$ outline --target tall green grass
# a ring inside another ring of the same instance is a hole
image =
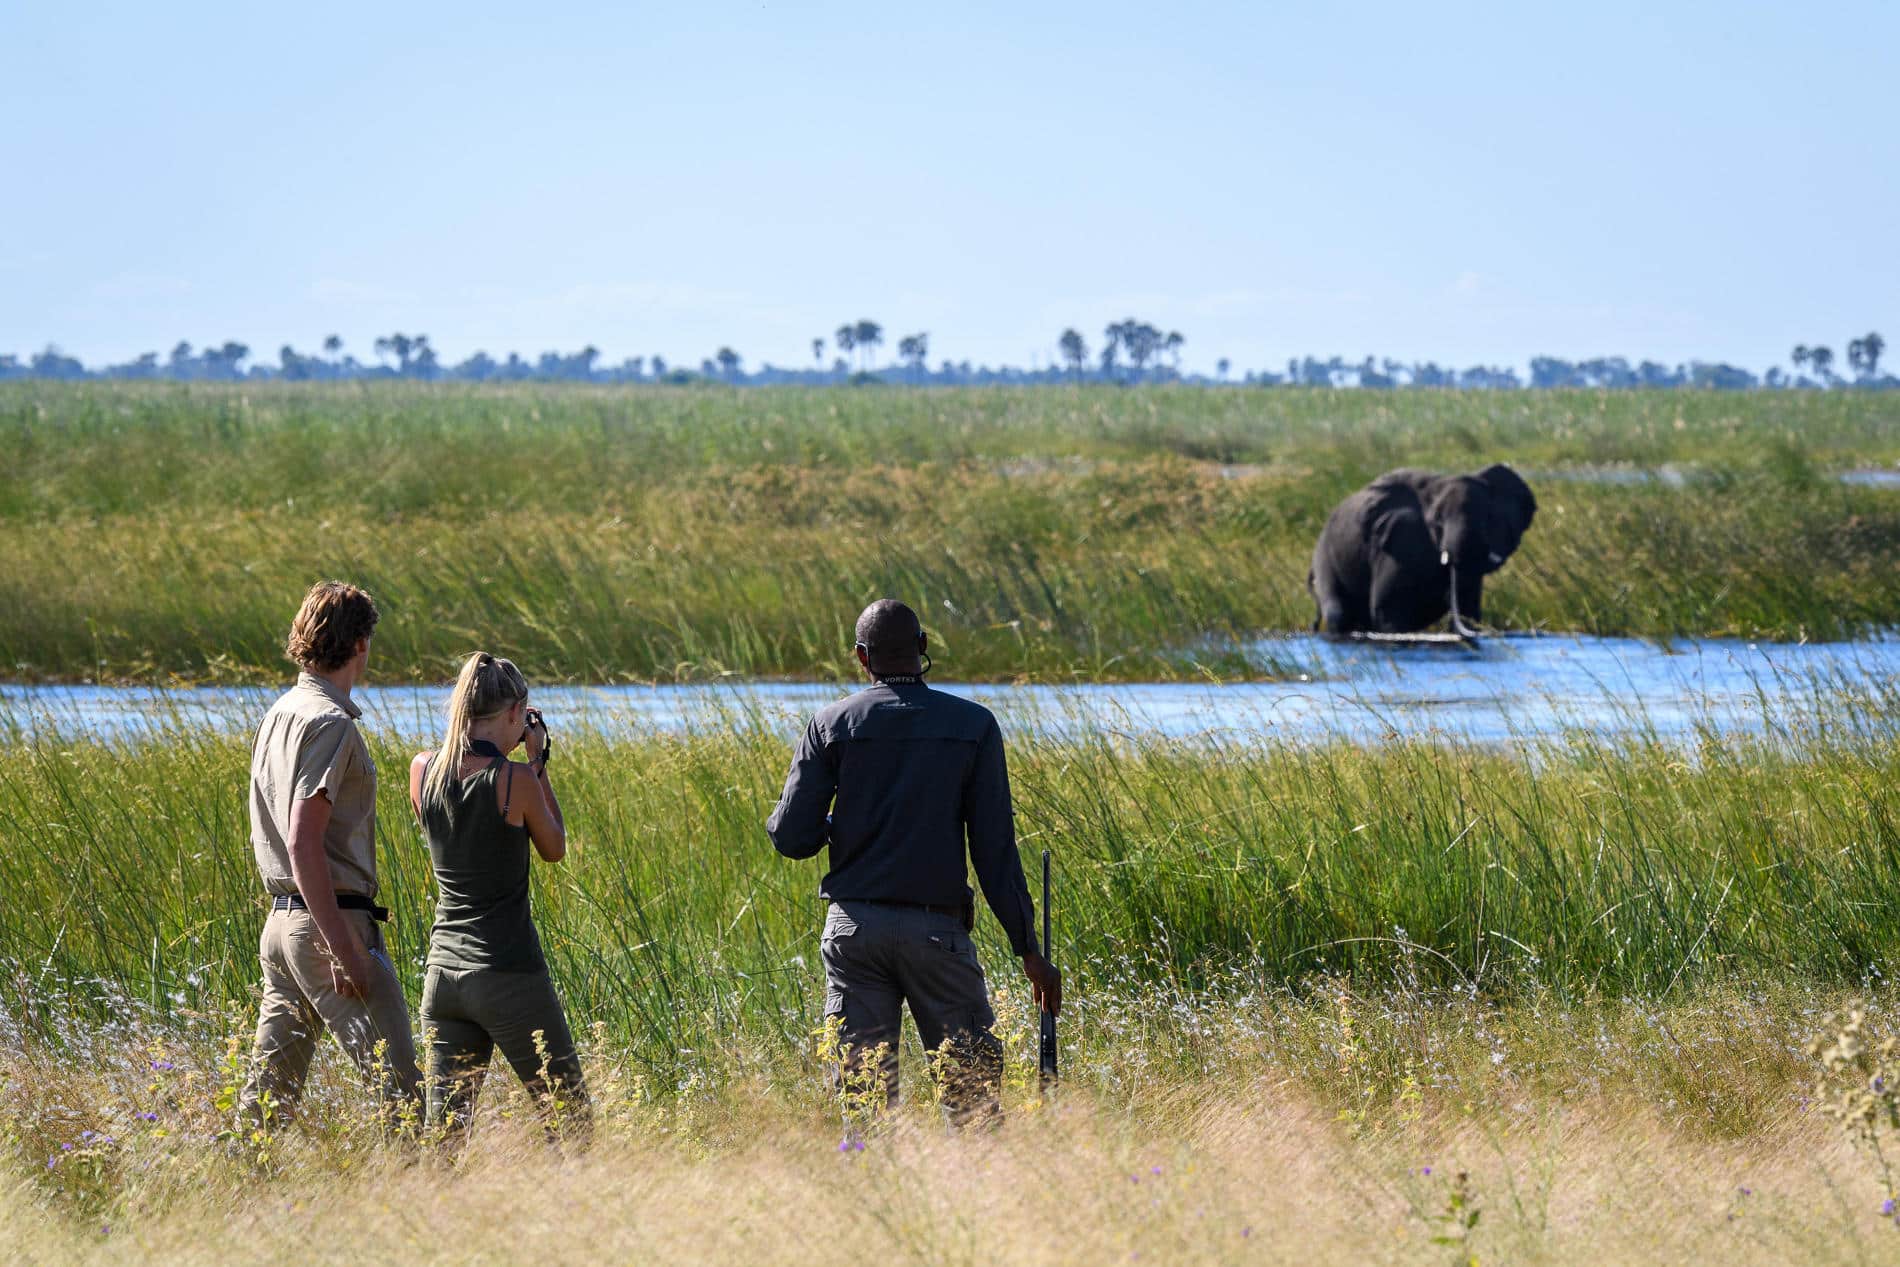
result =
[[[829,677],[838,671],[855,612],[872,597],[898,593],[923,606],[947,672],[962,678],[1158,678],[1262,671],[1232,649],[1263,631],[1307,628],[1313,613],[1303,585],[1313,540],[1336,500],[1382,469],[1405,463],[1460,469],[1507,457],[1532,470],[1543,509],[1521,552],[1489,586],[1486,616],[1502,625],[1655,636],[1846,637],[1895,621],[1900,605],[1900,491],[1838,485],[1833,468],[1900,458],[1900,406],[1879,393],[1343,393],[1296,391],[782,391],[14,385],[0,389],[0,436],[14,463],[0,491],[0,672],[15,678],[272,679],[295,599],[317,575],[348,575],[382,600],[377,663],[386,676],[439,680],[468,647],[495,640],[572,680],[685,679],[729,673]],[[1536,477],[1540,467],[1692,463],[1688,487],[1608,486]]]
[[[1057,947],[1087,1032],[1091,996],[1168,1001],[1301,983],[1321,974],[1476,994],[1662,997],[1724,981],[1775,980],[1841,986],[1894,971],[1900,912],[1900,737],[1864,720],[1806,748],[1706,736],[1696,747],[1573,740],[1521,755],[1460,745],[1221,749],[1103,738],[1018,745],[1012,761],[1023,850],[1053,849],[1060,882]],[[782,740],[736,729],[680,739],[571,740],[555,770],[574,840],[567,864],[537,870],[536,911],[553,967],[578,1026],[599,1022],[648,1069],[679,1077],[710,1044],[790,1058],[819,1024],[817,865],[778,859],[761,831],[789,755]],[[13,1015],[110,1015],[125,996],[155,1010],[244,1008],[254,986],[261,908],[244,818],[245,742],[177,727],[124,746],[36,737],[0,763],[0,995]],[[379,848],[395,958],[414,996],[432,908],[427,862],[399,778],[408,754],[380,741]],[[986,915],[982,934],[991,970],[1005,983],[1014,973]]]
[[[1166,389],[736,390],[549,386],[57,384],[0,384],[0,433],[16,474],[0,492],[0,517],[135,514],[163,506],[262,508],[292,497],[358,505],[371,514],[413,513],[449,505],[625,509],[630,493],[691,470],[811,467],[831,472],[878,465],[912,466],[1029,458],[1123,460],[1162,456],[1220,463],[1271,463],[1351,486],[1397,464],[1462,468],[1505,459],[1525,467],[1690,464],[1738,469],[1836,468],[1900,463],[1900,404],[1889,393],[1559,392],[1375,392]]]

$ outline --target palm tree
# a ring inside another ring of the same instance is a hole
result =
[[[846,323],[838,328],[834,334],[834,341],[839,351],[847,357],[853,352],[856,346],[856,326]]]
[[[866,352],[867,369],[875,369],[875,349],[882,344],[882,332],[879,324],[868,319],[860,319],[856,324],[854,330],[855,345]]]
[[[1870,379],[1875,375],[1879,358],[1884,348],[1884,341],[1878,333],[1870,333],[1866,336],[1850,341],[1847,350],[1848,365],[1861,375]]]
[[[1834,356],[1832,350],[1824,346],[1819,346],[1809,349],[1809,361],[1813,366],[1817,374],[1825,381],[1830,377],[1830,368],[1833,362]]]
[[[928,333],[920,332],[900,339],[898,345],[899,357],[908,363],[911,369],[913,381],[921,377],[928,352]]]
[[[815,364],[822,368],[823,359],[824,341],[823,337],[814,337],[811,342]]]
[[[1162,333],[1152,325],[1130,318],[1109,328],[1112,337],[1118,339],[1134,370],[1134,377],[1138,380],[1166,342]]]
[[[1069,328],[1063,331],[1059,338],[1059,348],[1064,359],[1070,364],[1073,375],[1079,381],[1088,352],[1083,338],[1077,330]]]
[[[1221,381],[1225,382],[1228,376],[1231,366],[1230,359],[1223,357],[1218,359],[1216,368],[1219,377]]]
[[[1810,357],[1810,349],[1804,344],[1797,344],[1791,354],[1792,361],[1798,371],[1806,366]]]
[[[730,347],[722,346],[714,356],[722,374],[728,381],[732,381],[736,376],[743,359]]]
[[[1180,364],[1180,350],[1184,343],[1184,337],[1179,331],[1171,331],[1165,337],[1163,345],[1170,358],[1174,370],[1178,376]]]
[[[398,360],[397,373],[406,375],[410,369],[412,359],[420,344],[427,344],[427,335],[413,337],[400,333],[395,333],[388,336],[377,338],[373,346],[379,358],[393,353]]]
[[[323,340],[322,348],[332,361],[336,360],[344,342],[338,334],[330,334]]]

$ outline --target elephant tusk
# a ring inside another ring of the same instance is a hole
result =
[[[1441,566],[1449,566],[1449,553],[1447,549],[1446,551],[1441,551],[1441,558],[1440,560]]]

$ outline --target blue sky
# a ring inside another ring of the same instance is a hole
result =
[[[1185,333],[1188,366],[1276,367],[1296,353],[1521,364],[1534,354],[1723,358],[1763,369],[1799,341],[1843,344],[1871,327],[1900,342],[1900,5],[1609,2],[1586,5],[971,4],[930,7],[704,3],[672,6],[102,6],[76,2],[0,8],[0,351],[30,352],[52,342],[90,362],[236,337],[270,361],[285,341],[309,352],[332,331],[365,360],[377,333],[426,332],[446,356],[598,346],[609,359],[657,353],[689,365],[729,343],[751,364],[810,364],[810,339],[860,316],[931,336],[932,359],[1047,364],[1066,324],[1097,344],[1106,321],[1133,315]]]

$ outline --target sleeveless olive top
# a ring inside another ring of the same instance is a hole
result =
[[[438,898],[427,963],[432,967],[520,972],[544,971],[546,964],[530,912],[529,877],[531,842],[525,825],[509,825],[498,802],[497,780],[511,780],[508,764],[501,761],[467,777],[449,780],[438,796],[425,795],[420,807],[422,824],[431,854]],[[507,791],[512,795],[536,794],[538,790],[521,779]]]

